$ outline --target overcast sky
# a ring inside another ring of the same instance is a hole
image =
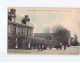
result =
[[[64,8],[66,9],[58,8],[15,8],[16,10],[16,15],[18,15],[24,17],[24,15],[29,15],[30,18],[32,23],[33,23],[33,24],[35,28],[34,29],[34,33],[41,33],[45,31],[43,30],[47,27],[53,28],[55,25],[61,25],[68,29],[71,33],[71,36],[74,36],[74,34],[78,35],[78,39],[80,42],[80,9],[68,9]]]

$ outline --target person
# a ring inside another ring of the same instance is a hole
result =
[[[41,51],[43,51],[43,46],[41,42]]]
[[[60,48],[62,51],[62,41],[60,44]]]
[[[66,50],[66,43],[64,46],[64,50]]]

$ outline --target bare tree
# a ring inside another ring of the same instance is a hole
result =
[[[53,36],[55,39],[56,40],[60,43],[61,41],[63,45],[68,45],[68,39],[70,35],[70,31],[68,30],[64,27],[60,25],[59,25],[53,28]]]

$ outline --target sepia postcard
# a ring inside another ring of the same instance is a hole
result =
[[[21,8],[11,7],[13,8],[9,7],[7,12],[8,14],[8,46],[7,44],[8,49],[8,53],[11,54],[54,54],[61,55],[59,54],[63,55],[66,54],[73,55],[78,54],[76,55],[80,54],[80,9],[78,8]]]

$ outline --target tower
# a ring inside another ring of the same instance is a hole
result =
[[[12,21],[14,21],[15,23],[16,13],[16,9],[10,9],[10,13],[12,14]]]
[[[15,22],[16,14],[16,9],[12,9],[14,8],[10,9],[10,12],[8,12],[8,20]]]

